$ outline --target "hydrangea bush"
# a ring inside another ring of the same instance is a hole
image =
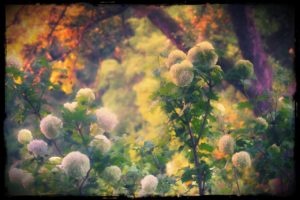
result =
[[[218,64],[219,57],[215,48],[210,42],[204,41],[194,46],[186,53],[179,50],[171,51],[166,58],[165,66],[157,77],[160,81],[160,88],[152,95],[152,99],[159,103],[168,117],[167,132],[180,141],[176,152],[182,153],[189,163],[175,176],[166,173],[166,165],[174,151],[169,150],[167,145],[159,146],[148,140],[144,141],[142,148],[136,148],[136,153],[142,158],[137,162],[130,160],[128,144],[124,133],[116,135],[115,131],[120,122],[118,117],[111,108],[103,106],[97,99],[93,89],[89,88],[81,88],[60,105],[54,105],[58,109],[41,110],[42,105],[37,104],[38,109],[32,108],[32,113],[38,118],[38,124],[34,126],[20,126],[15,139],[18,143],[19,160],[11,164],[8,168],[8,178],[13,187],[24,189],[21,193],[43,195],[63,194],[82,195],[118,195],[137,196],[166,195],[180,184],[186,186],[187,190],[197,189],[196,193],[200,195],[211,194],[212,190],[217,190],[216,184],[220,179],[229,182],[230,193],[243,194],[243,188],[251,186],[250,179],[257,167],[263,173],[270,169],[257,162],[262,156],[271,163],[275,159],[288,157],[293,145],[281,137],[279,129],[275,127],[274,122],[279,120],[285,126],[288,122],[285,118],[288,109],[284,103],[277,112],[270,115],[259,116],[246,121],[247,128],[239,128],[235,129],[225,121],[227,109],[219,101],[220,87],[224,78],[241,83],[245,87],[255,76],[252,63],[247,60],[238,60],[226,75]],[[283,183],[276,170],[270,175],[259,175],[262,182],[268,185],[269,190],[265,189],[263,184],[258,190],[276,193]],[[254,133],[263,138],[270,137],[272,142],[268,143],[256,138],[250,138],[250,133]],[[251,106],[251,102],[241,102],[238,106],[239,111]],[[45,102],[35,99],[33,92],[25,98],[36,102]],[[262,147],[266,147],[267,155],[261,155]],[[47,82],[46,87],[56,87]],[[273,119],[274,114],[277,118]]]

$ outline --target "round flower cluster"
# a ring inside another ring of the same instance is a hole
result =
[[[270,151],[274,153],[279,154],[281,150],[280,147],[275,144],[271,145],[268,149]]]
[[[32,184],[34,180],[32,174],[24,170],[16,168],[11,168],[9,171],[9,178],[12,183],[21,184],[22,184],[24,188],[29,188]]]
[[[120,180],[122,174],[121,169],[117,166],[109,166],[111,167],[106,167],[104,171],[104,176],[105,180],[114,182],[114,183]]]
[[[167,68],[170,69],[172,65],[180,63],[184,60],[185,60],[187,56],[186,55],[183,51],[177,50],[175,50],[171,52],[168,56],[168,58],[166,64]]]
[[[78,105],[78,104],[79,103],[75,102],[70,103],[68,102],[63,105],[64,107],[65,108],[71,112],[74,112],[76,109]]]
[[[90,146],[95,147],[95,148],[100,150],[103,154],[108,152],[110,149],[112,144],[111,143],[111,142],[106,136],[102,135],[96,135],[92,141],[91,140]]]
[[[234,148],[235,142],[233,138],[228,134],[227,134],[223,136],[219,139],[218,145],[219,151],[225,154],[232,154],[234,152]]]
[[[52,164],[57,165],[61,164],[62,160],[62,158],[60,157],[54,156],[49,158],[49,162]]]
[[[27,129],[21,129],[18,133],[18,134],[17,138],[19,143],[23,144],[27,144],[28,143],[33,139],[31,131]]]
[[[76,101],[80,103],[86,103],[90,104],[91,103],[95,100],[95,96],[93,90],[89,88],[83,88],[79,90],[76,95]]]
[[[148,175],[144,177],[141,181],[142,191],[141,193],[145,194],[149,194],[155,192],[156,189],[158,184],[158,180],[155,176],[151,175]]]
[[[262,127],[260,128],[267,129],[268,127],[268,123],[265,119],[261,117],[257,117],[256,120],[256,122]]]
[[[241,79],[245,79],[249,78],[254,75],[253,65],[249,60],[245,60],[241,59],[242,60],[237,61],[234,67],[238,74],[239,74],[240,78]]]
[[[45,135],[46,138],[50,139],[54,139],[60,135],[63,124],[61,120],[55,116],[51,115],[48,115],[42,119],[40,123],[40,128],[41,132]]]
[[[95,114],[96,114],[97,121],[100,127],[104,130],[108,132],[112,131],[117,125],[118,123],[118,119],[116,115],[107,108],[102,107],[102,108],[96,110]]]
[[[185,60],[180,63],[172,65],[170,71],[172,79],[172,82],[176,85],[180,87],[184,87],[190,85],[193,80],[194,76],[193,69],[193,65],[189,61]]]
[[[206,66],[210,67],[216,64],[218,60],[218,56],[216,53],[214,48],[212,44],[206,41],[204,41],[199,43],[189,50],[187,56],[188,60],[194,64],[194,66],[201,67]]]
[[[32,152],[35,156],[42,156],[46,155],[48,150],[48,146],[47,143],[42,140],[34,139],[36,140],[32,140],[27,146],[28,151]]]
[[[64,157],[62,161],[61,167],[65,172],[68,176],[72,177],[81,178],[85,176],[90,168],[90,161],[88,157],[84,154],[83,154],[78,151],[73,151],[75,152],[71,152]]]
[[[249,153],[245,151],[240,151],[242,152],[235,153],[232,157],[232,162],[234,166],[240,169],[246,168],[251,166],[251,159]]]

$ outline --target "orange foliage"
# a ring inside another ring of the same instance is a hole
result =
[[[221,152],[217,149],[215,149],[212,154],[213,154],[213,157],[217,160],[223,159],[225,156],[225,154]]]

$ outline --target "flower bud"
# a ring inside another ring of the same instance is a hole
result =
[[[33,139],[31,131],[27,129],[21,129],[18,133],[18,142],[22,144],[26,144],[28,143]]]
[[[91,103],[95,100],[95,96],[93,90],[89,88],[84,88],[82,89],[81,89],[77,92],[76,97],[76,101],[80,103],[86,103],[90,104]]]
[[[54,156],[49,158],[49,162],[54,165],[58,165],[61,164],[62,160],[62,158],[60,157]]]
[[[76,109],[78,105],[78,104],[79,103],[75,102],[70,103],[68,102],[63,105],[64,107],[65,108],[71,112],[74,112]]]

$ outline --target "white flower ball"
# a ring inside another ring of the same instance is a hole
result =
[[[34,178],[32,174],[28,172],[24,172],[22,180],[22,183],[23,187],[27,189],[32,186],[33,182],[34,182]]]
[[[103,153],[107,153],[110,149],[112,144],[111,143],[111,142],[106,136],[102,135],[96,135],[92,141],[91,140],[90,146],[94,147],[98,149]]]
[[[176,50],[172,51],[168,56],[168,60],[167,58],[166,65],[169,70],[171,66],[175,64],[179,63],[186,59],[187,56],[186,55],[183,51],[179,50]]]
[[[193,80],[194,76],[193,70],[193,66],[189,61],[185,60],[184,61],[178,64],[176,64],[172,65],[170,70],[172,81],[174,84],[180,87],[184,87],[189,85]]]
[[[95,99],[95,95],[92,89],[88,88],[83,88],[81,89],[77,92],[76,97],[77,102],[84,103],[92,103]]]
[[[32,152],[35,156],[42,156],[46,155],[48,150],[48,146],[46,142],[42,140],[34,139],[36,140],[32,140],[27,146],[28,151]]]
[[[151,175],[149,175],[145,176],[141,181],[142,189],[142,191],[148,194],[151,193],[155,192],[156,189],[158,184],[158,180],[155,176]]]
[[[232,157],[232,162],[234,166],[240,169],[245,169],[243,168],[251,167],[251,159],[249,153],[245,151],[240,151],[242,152],[235,153]]]
[[[121,169],[117,166],[111,166],[106,168],[105,168],[104,172],[104,176],[106,180],[110,181],[115,182],[119,181],[122,175]]]
[[[79,103],[75,102],[70,103],[68,102],[63,105],[64,107],[65,108],[71,112],[74,112],[76,109],[78,105],[78,104]]]
[[[221,152],[225,154],[230,154],[234,152],[234,148],[235,142],[233,138],[232,139],[231,135],[227,134],[225,135],[220,138],[218,143],[218,147],[220,151]]]
[[[206,41],[199,43],[189,50],[187,56],[188,60],[198,67],[201,66],[208,66],[210,67],[216,64],[218,60],[218,56],[215,52],[214,48],[212,44]]]
[[[23,185],[23,187],[27,189],[28,188],[31,186],[34,181],[34,178],[31,173],[28,172],[24,170],[12,167],[9,171],[9,178],[12,183],[14,183],[18,184]]]
[[[96,110],[95,114],[96,114],[97,121],[100,127],[104,130],[108,132],[112,131],[117,125],[118,123],[118,119],[116,115],[107,108],[102,107],[102,108]]]
[[[12,167],[14,168],[10,168],[9,173],[9,178],[10,182],[20,184],[22,182],[22,178],[24,173],[24,170],[16,168]]]
[[[63,158],[61,166],[62,168],[68,176],[79,178],[85,177],[87,173],[90,168],[90,161],[88,157],[84,154],[83,154],[78,151],[73,151],[75,152],[71,152]]]
[[[55,116],[51,115],[48,115],[42,119],[40,123],[40,128],[41,132],[45,135],[46,138],[50,139],[54,139],[60,135],[63,124],[61,120]]]
[[[19,143],[23,144],[27,144],[28,143],[33,139],[31,131],[27,129],[22,129],[18,132],[18,136],[17,138]]]
[[[265,119],[261,117],[257,117],[256,120],[256,122],[260,125],[265,129],[269,128],[268,127],[268,123]]]

